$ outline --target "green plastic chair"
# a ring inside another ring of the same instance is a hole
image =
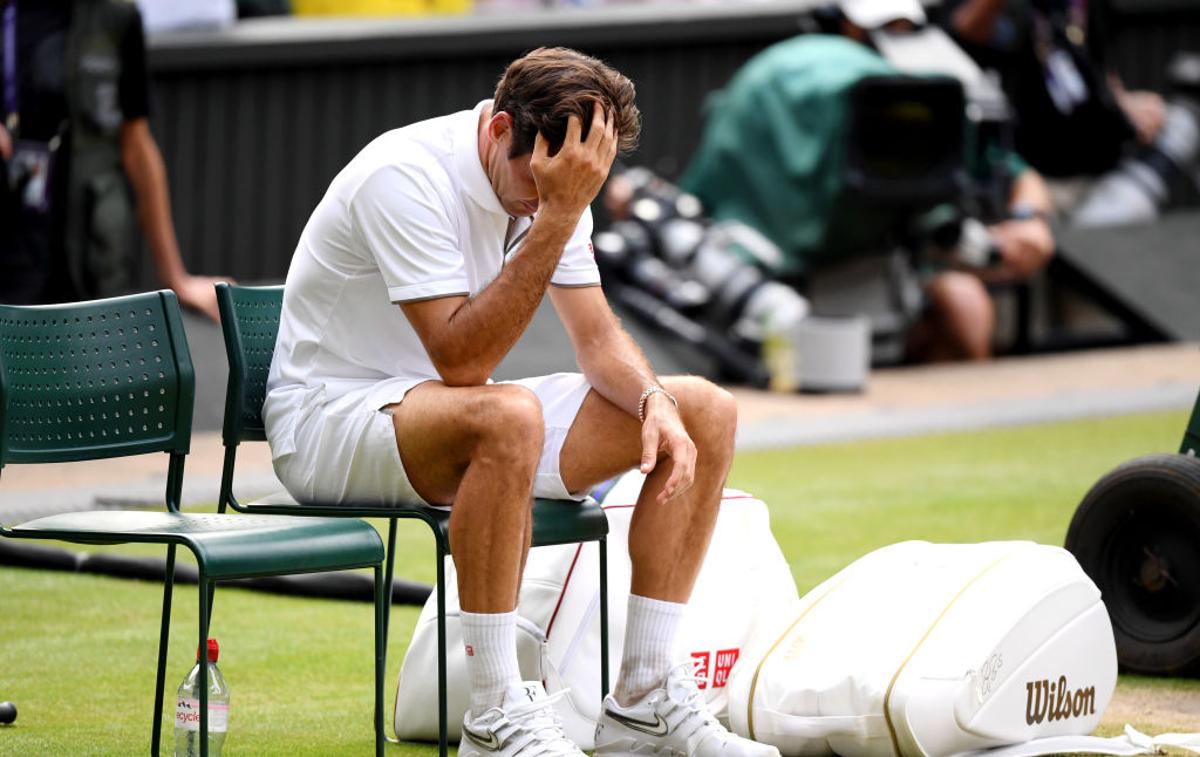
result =
[[[417,503],[399,506],[299,503],[283,492],[249,503],[239,503],[232,491],[237,448],[242,441],[266,441],[261,412],[266,393],[266,384],[277,335],[284,291],[282,286],[249,287],[222,283],[216,285],[226,351],[230,366],[223,429],[225,456],[218,510],[224,513],[227,506],[244,513],[311,514],[326,516],[387,518],[389,523],[384,581],[390,590],[393,578],[397,519],[405,518],[421,520],[431,528],[436,542],[436,577],[438,651],[439,749],[442,757],[447,754],[447,709],[444,572],[444,558],[451,553],[448,534],[449,512]],[[599,542],[601,650],[601,699],[609,690],[607,561],[606,538],[609,529],[602,508],[592,500],[580,502],[536,499],[533,506],[532,547],[595,541]],[[388,628],[387,611],[384,628],[385,644]],[[387,591],[385,600],[390,606],[391,590]]]
[[[66,462],[161,452],[169,455],[164,511],[91,511],[52,515],[0,529],[0,537],[31,539],[50,539],[89,544],[154,543],[167,545],[151,745],[151,754],[159,753],[176,549],[181,546],[192,551],[199,567],[199,646],[206,645],[216,582],[229,579],[373,567],[375,575],[375,718],[376,754],[383,755],[383,684],[386,637],[382,539],[371,525],[358,519],[200,514],[179,512],[185,458],[189,450],[194,396],[194,374],[175,294],[163,291],[104,300],[49,306],[0,306],[0,470],[4,465]],[[207,755],[208,699],[207,666],[200,666],[200,755]]]

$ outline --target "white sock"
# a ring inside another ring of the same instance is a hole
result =
[[[521,682],[515,640],[516,610],[505,613],[479,613],[461,612],[460,617],[471,689],[471,717],[478,717],[491,708],[501,705],[506,691],[511,684]]]
[[[662,685],[675,660],[674,650],[677,633],[686,605],[630,594],[623,657],[620,672],[613,694],[620,706],[628,706],[640,700],[649,692]]]

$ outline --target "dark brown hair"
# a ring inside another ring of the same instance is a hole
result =
[[[586,139],[592,121],[594,103],[599,102],[610,118],[616,118],[620,154],[627,154],[635,148],[640,134],[640,114],[635,104],[635,87],[629,79],[597,59],[567,48],[537,48],[512,62],[505,71],[496,87],[493,106],[495,112],[505,111],[513,118],[513,138],[508,157],[513,158],[532,152],[537,132],[549,141],[552,152],[558,150],[564,142],[569,115],[576,114],[581,118],[582,138]]]

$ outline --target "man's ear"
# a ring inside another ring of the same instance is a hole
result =
[[[497,142],[503,141],[505,137],[511,138],[513,123],[511,115],[503,110],[492,115],[488,123],[487,128],[488,134],[492,141]]]

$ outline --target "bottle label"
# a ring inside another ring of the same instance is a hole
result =
[[[189,731],[198,731],[200,727],[200,705],[198,699],[179,697],[177,701],[176,718],[176,727]],[[209,718],[208,728],[210,733],[222,733],[227,731],[228,715],[228,703],[208,703]]]

